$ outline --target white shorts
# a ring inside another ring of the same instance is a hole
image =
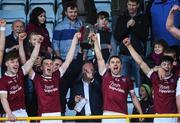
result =
[[[102,119],[102,123],[126,123],[126,119]],[[125,115],[125,114],[111,111],[105,111],[104,110],[103,115]]]
[[[154,118],[154,122],[152,123],[177,123],[177,118]]]
[[[28,117],[27,113],[25,109],[17,109],[19,110],[12,111],[12,115],[13,114],[17,117]],[[27,123],[27,121],[19,121],[13,122],[7,121],[4,123]],[[6,116],[7,118],[7,115]]]
[[[41,117],[42,115],[42,117],[45,116],[61,116],[61,112],[55,112],[51,113],[42,113]],[[62,123],[62,120],[41,120],[40,123]]]

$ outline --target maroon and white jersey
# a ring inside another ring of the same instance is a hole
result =
[[[148,76],[151,80],[153,86],[154,94],[154,109],[155,113],[163,114],[166,113],[177,113],[176,100],[176,87],[178,78],[178,74],[172,74],[167,78],[161,81],[158,76],[158,73],[156,72],[150,71],[148,74]]]
[[[5,74],[0,80],[0,93],[7,93],[7,99],[11,110],[14,111],[20,109],[25,109],[25,103],[24,86],[24,77],[25,73],[23,68],[23,66],[21,70],[20,68],[17,74],[12,76],[13,75],[8,75],[6,72]]]
[[[59,97],[60,97],[59,91],[60,77],[60,71],[58,70],[53,73],[52,77],[45,77],[36,73],[34,73],[31,79],[33,80],[35,87],[37,95],[38,101],[38,112],[40,116],[43,112],[44,113],[61,112],[62,111],[60,102],[61,102]]]
[[[104,102],[103,106],[103,110],[117,112],[127,114],[127,98],[129,91],[134,92],[133,83],[129,78],[125,77],[113,77],[109,71],[107,70],[102,77],[102,89]]]

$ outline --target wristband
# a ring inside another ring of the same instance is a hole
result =
[[[0,27],[0,31],[5,31],[5,27],[1,26]]]

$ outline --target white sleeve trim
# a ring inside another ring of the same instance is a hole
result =
[[[22,70],[24,75],[28,74],[27,73],[23,65],[21,68]]]
[[[180,77],[177,82],[176,91],[176,96],[179,96],[180,94]]]
[[[147,76],[149,79],[154,71],[152,68],[147,75]]]
[[[35,73],[34,70],[30,79],[33,80],[35,77]]]
[[[60,76],[61,78],[63,76],[65,72],[63,71],[61,67],[59,68]]]
[[[1,94],[5,93],[6,95],[7,93],[7,91],[3,90],[1,90],[0,93]]]

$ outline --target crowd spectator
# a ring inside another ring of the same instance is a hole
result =
[[[179,39],[176,39],[171,33],[170,34],[166,28],[166,22],[170,11],[170,15],[172,14],[172,10],[175,8],[171,9],[173,5],[180,5],[180,1],[178,0],[154,0],[153,4],[152,2],[152,7],[150,9],[152,25],[152,39],[155,40],[164,39],[167,43],[169,47],[176,50],[177,57],[178,55],[179,57],[180,45]],[[180,27],[180,13],[176,13],[174,19],[174,24],[176,27]]]
[[[102,100],[101,83],[97,78],[95,75],[95,69],[93,63],[89,61],[86,61],[82,67],[82,75],[75,86],[71,89],[69,102],[68,103],[68,108],[72,110],[77,108],[75,108],[78,104],[81,108],[82,105],[84,107],[80,110],[76,111],[76,115],[79,116],[83,116],[83,115],[87,116],[92,115],[102,115]],[[99,121],[100,123],[100,120],[84,120],[79,122],[86,122],[86,121],[90,122],[95,122]],[[86,102],[85,105],[81,104],[82,100],[84,100],[85,98]],[[79,108],[78,106],[77,109]]]
[[[174,26],[174,17],[176,13],[176,12],[180,11],[180,6],[176,5],[174,5],[171,9],[168,16],[166,23],[166,28],[176,39],[180,40],[180,31],[176,26],[175,24]]]
[[[102,83],[103,103],[103,115],[123,115],[127,114],[127,97],[129,92],[131,97],[131,98],[135,106],[140,114],[142,114],[142,112],[140,104],[138,99],[134,91],[133,84],[133,83],[129,78],[122,75],[121,74],[122,63],[120,58],[117,56],[111,56],[108,63],[108,69],[106,66],[104,59],[103,59],[101,51],[99,47],[98,40],[96,34],[91,34],[91,38],[94,42],[95,53],[97,58],[98,68],[99,73],[102,77]],[[124,119],[102,119],[102,123],[111,122],[115,123],[122,122],[120,123],[124,123],[127,121]]]
[[[130,77],[132,76],[135,78],[136,86],[138,86],[139,88],[141,81],[140,72],[139,72],[140,70],[139,66],[138,66],[131,56],[128,50],[124,45],[122,42],[124,38],[129,37],[133,46],[137,51],[140,55],[144,56],[146,49],[144,48],[146,43],[149,32],[149,23],[147,17],[143,14],[138,11],[139,6],[140,6],[139,0],[128,0],[127,5],[128,11],[122,15],[120,15],[118,20],[117,21],[116,28],[114,34],[115,39],[119,42],[121,43],[119,47],[120,52],[119,53],[122,60],[123,67],[122,70],[122,75]]]
[[[109,13],[105,11],[101,11],[98,13],[97,24],[95,25],[97,29],[97,33],[99,33],[100,38],[100,42],[101,50],[103,57],[105,61],[106,62],[107,62],[111,53],[112,48],[111,43],[111,38],[112,34],[109,21]]]
[[[125,38],[123,41],[124,43],[127,47],[135,61],[137,62],[143,71],[150,79],[153,87],[154,97],[153,101],[154,107],[154,113],[163,114],[170,113],[174,114],[177,113],[176,96],[176,90],[177,82],[179,75],[179,69],[173,73],[172,74],[173,62],[173,58],[169,56],[166,56],[162,57],[160,65],[161,69],[165,71],[165,76],[163,79],[159,78],[159,77],[156,71],[158,70],[156,68],[150,69],[148,65],[145,63],[141,57],[135,50],[131,44],[129,38]],[[175,123],[177,122],[177,118],[154,118],[154,123],[167,123],[172,122],[170,123]]]
[[[27,117],[27,113],[25,109],[25,105],[24,84],[24,76],[29,72],[32,67],[34,63],[36,58],[37,58],[40,47],[40,40],[41,39],[37,40],[35,47],[29,60],[20,68],[19,65],[18,56],[18,52],[16,52],[12,51],[7,54],[5,60],[5,64],[7,68],[6,72],[0,80],[1,81],[0,86],[0,92],[1,102],[3,106],[5,112],[5,116],[11,121],[15,121],[16,119],[16,117]],[[23,41],[26,37],[26,33],[20,33],[18,38],[19,40],[19,42],[24,42]]]
[[[88,23],[92,24],[92,25],[96,23],[97,13],[96,7],[94,1],[95,0],[62,0],[63,9],[69,2],[73,2],[76,3],[78,11],[78,18],[84,23]]]
[[[31,12],[30,15],[29,19],[30,17],[29,23],[27,25],[25,30],[29,37],[29,34],[30,36],[32,32],[35,32],[43,36],[44,37],[44,41],[42,43],[41,47],[40,52],[43,52],[43,54],[48,55],[50,55],[52,52],[51,43],[48,30],[47,31],[46,24],[46,13],[44,9],[40,7],[38,7],[34,8]]]
[[[153,107],[152,91],[150,86],[147,84],[141,84],[140,91],[139,90],[140,100],[141,98],[140,103],[142,110],[143,114],[154,114]],[[142,121],[145,122],[151,122],[151,123],[153,122],[153,118],[146,118]],[[139,119],[135,118],[134,118],[130,121],[133,122],[140,122]],[[133,109],[132,115],[133,114],[139,114],[137,110],[134,108]]]

